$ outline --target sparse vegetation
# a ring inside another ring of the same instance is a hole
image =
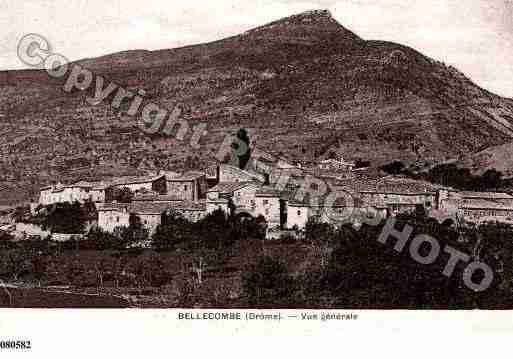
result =
[[[430,169],[426,172],[415,173],[407,169],[404,169],[405,165],[395,165],[388,167],[388,173],[393,174],[401,173],[415,179],[420,179],[450,187],[460,190],[475,191],[483,191],[500,190],[506,188],[511,188],[513,184],[512,180],[503,178],[502,173],[493,169],[486,170],[482,175],[473,175],[469,169],[460,167],[454,164],[444,164],[438,165]]]
[[[474,228],[467,226],[456,227],[448,221],[441,224],[420,213],[398,215],[396,227],[400,228],[408,222],[414,229],[414,234],[428,234],[438,240],[489,264],[494,269],[495,277],[491,287],[485,292],[472,292],[463,285],[461,278],[462,267],[457,266],[452,278],[441,275],[445,262],[443,257],[432,265],[418,265],[406,252],[399,254],[391,247],[377,242],[383,223],[377,226],[364,225],[358,230],[348,225],[337,228],[313,220],[309,222],[303,239],[280,241],[265,241],[244,236],[243,223],[215,212],[198,227],[173,214],[166,218],[162,227],[153,237],[153,249],[107,248],[106,239],[114,239],[113,235],[91,230],[86,240],[79,241],[79,245],[44,241],[13,242],[12,247],[0,249],[0,279],[9,282],[14,281],[32,283],[35,287],[51,285],[71,286],[75,292],[98,292],[111,295],[123,293],[138,301],[139,306],[160,307],[187,306],[215,307],[386,308],[465,309],[479,308],[496,309],[513,307],[511,298],[513,266],[513,246],[503,239],[513,237],[513,226],[488,222]],[[98,241],[98,248],[86,246],[93,241]],[[218,233],[233,240],[222,240]],[[176,237],[173,229],[182,229]]]

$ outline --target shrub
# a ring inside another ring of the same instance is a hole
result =
[[[250,266],[243,273],[241,278],[243,291],[247,299],[251,304],[270,305],[274,303],[279,303],[284,301],[292,295],[294,290],[294,280],[289,274],[284,263],[274,258],[268,256],[264,256],[259,258],[255,264]]]
[[[39,212],[34,219],[35,221],[39,222],[44,230],[50,230],[51,232],[69,234],[78,234],[83,233],[88,219],[90,216],[89,209],[80,204],[80,203],[76,201],[73,203],[61,203],[55,204],[45,207],[45,209]]]
[[[310,242],[315,243],[329,242],[333,239],[336,232],[336,228],[332,224],[328,223],[321,222],[317,217],[310,217],[307,222],[304,229],[305,235],[305,239]]]
[[[297,239],[293,234],[289,233],[282,233],[279,238],[279,242],[283,244],[291,244],[296,243]]]

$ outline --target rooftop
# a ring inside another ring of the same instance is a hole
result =
[[[196,202],[188,201],[183,201],[179,202],[170,203],[156,202],[143,202],[131,203],[128,208],[128,212],[135,214],[161,214],[167,211],[172,210],[183,210],[202,211],[206,211],[206,203],[203,201]]]
[[[108,180],[100,181],[79,181],[71,184],[65,185],[60,183],[55,185],[42,186],[40,190],[47,190],[51,189],[55,192],[59,192],[66,188],[78,188],[101,189],[105,189],[111,186],[119,186],[132,184],[145,183],[152,182],[164,176],[164,174],[152,177],[150,176],[128,176],[113,178]]]
[[[147,201],[160,202],[170,202],[183,201],[183,199],[176,196],[167,194],[163,195],[151,193],[149,194],[137,194],[133,197],[132,201],[144,201],[149,202]]]
[[[165,177],[165,173],[160,175],[154,176],[129,176],[116,178],[109,181],[109,185],[116,186],[135,184],[147,183],[152,182],[163,177]]]
[[[346,186],[353,189],[358,192],[367,193],[374,193],[410,195],[434,193],[441,189],[447,189],[449,188],[424,181],[419,181],[402,177],[386,177],[377,179],[371,178],[353,178],[334,181],[334,185],[341,186]]]
[[[463,197],[461,198],[476,199],[482,198],[485,199],[504,199],[513,200],[513,196],[507,193],[501,192],[477,192],[467,191],[463,191],[458,193]]]
[[[128,205],[127,209],[129,213],[136,214],[150,214],[159,215],[172,208],[171,203],[155,202],[133,202]]]
[[[474,209],[479,210],[477,209],[489,210],[487,209],[494,210],[506,210],[513,211],[513,206],[511,205],[505,205],[501,203],[490,200],[480,199],[476,199],[468,203],[464,203],[460,205],[461,210],[462,209]]]
[[[255,196],[260,197],[281,197],[283,192],[271,186],[262,186],[256,191]]]
[[[188,171],[179,176],[169,178],[168,176],[167,181],[193,181],[205,176],[205,172],[195,171]]]
[[[100,211],[110,211],[114,210],[121,211],[127,210],[126,211],[133,214],[151,215],[159,215],[169,210],[186,210],[203,211],[206,209],[206,205],[205,201],[200,201],[196,202],[188,201],[164,202],[146,201],[139,201],[141,202],[123,203],[107,203],[97,209]]]
[[[207,192],[232,193],[237,190],[245,187],[251,185],[256,185],[256,183],[251,181],[247,182],[220,182],[215,186],[208,190]]]

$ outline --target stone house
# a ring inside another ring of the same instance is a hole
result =
[[[162,214],[175,212],[183,216],[187,219],[194,222],[203,218],[207,214],[205,201],[197,202],[187,202],[183,201],[177,202],[163,202],[137,201],[129,204],[110,203],[102,205],[98,209],[98,226],[102,229],[109,232],[113,232],[116,227],[128,227],[130,224],[130,216],[137,216],[140,220],[142,225],[149,230],[150,235],[154,233],[158,225],[162,224]]]
[[[253,215],[259,215],[255,213],[257,208],[256,199],[256,194],[260,187],[259,183],[251,182],[247,182],[243,183],[238,183],[239,185],[233,191],[231,195],[232,202],[235,207],[238,211],[246,211]]]
[[[207,191],[207,196],[206,200],[207,210],[209,213],[219,208],[229,214],[231,205],[233,209],[238,212],[245,212],[251,215],[254,215],[255,207],[255,194],[260,185],[252,181],[248,182],[221,182]]]
[[[97,210],[98,210],[98,227],[107,232],[113,232],[116,227],[129,227],[130,214],[126,204],[109,203],[109,204],[100,205]]]
[[[102,182],[96,182],[92,184],[94,185],[91,189],[91,193],[90,193],[92,201],[96,203],[104,203],[106,200],[106,191],[108,187],[108,185]]]
[[[206,212],[209,214],[217,210],[220,210],[227,214],[229,213],[230,209],[230,202],[229,200],[225,198],[221,198],[209,199],[207,197],[206,204]]]
[[[417,206],[421,206],[427,210],[436,209],[440,207],[439,194],[440,188],[429,183],[400,178],[401,179],[395,179],[390,178],[360,183],[355,186],[357,195],[363,202],[379,208],[383,207],[387,208],[389,215],[394,215],[401,212],[411,212],[415,210]]]
[[[56,203],[62,203],[67,202],[71,203],[75,201],[82,202],[89,200],[96,202],[104,202],[105,200],[107,186],[101,182],[89,182],[81,181],[76,183],[68,185],[58,184],[56,185],[43,187],[40,191],[39,204],[44,206]]]
[[[196,201],[205,198],[208,187],[205,172],[189,171],[179,176],[166,179],[166,194],[179,200],[188,201]]]
[[[453,218],[459,217],[471,222],[477,222],[486,220],[501,221],[508,221],[513,219],[513,196],[507,193],[501,192],[479,192],[465,191],[441,190],[438,194],[440,206],[438,211],[432,211],[433,214],[440,218],[445,218],[450,215]]]
[[[135,215],[140,219],[141,223],[145,228],[149,230],[150,235],[154,233],[158,225],[160,225],[162,220],[162,215],[169,210],[172,206],[168,203],[142,202],[135,202],[130,204],[127,209],[130,215]]]
[[[44,206],[55,203],[54,190],[54,186],[45,186],[40,189],[40,194],[39,198],[38,203]]]
[[[385,218],[388,214],[387,208],[376,204],[372,205],[364,202],[356,197],[350,207],[339,203],[334,203],[328,208],[324,207],[322,200],[314,203],[309,203],[308,199],[300,201],[295,199],[291,199],[286,202],[286,229],[292,229],[295,227],[301,230],[305,228],[306,224],[311,217],[317,217],[320,222],[331,223],[335,225],[339,225],[345,223],[360,224],[364,222],[367,218],[371,219],[378,218],[378,220]]]
[[[153,177],[144,176],[142,177],[121,177],[110,181],[109,186],[111,188],[129,188],[132,192],[145,191],[149,192],[151,191],[156,192],[160,194],[166,194],[166,174],[161,174]]]
[[[501,192],[480,192],[464,191],[460,191],[462,192],[457,192],[456,196],[460,199],[461,204],[468,204],[479,200],[488,201],[492,201],[496,203],[502,204],[506,206],[513,206],[513,196],[507,193]]]
[[[237,167],[227,164],[219,164],[218,182],[250,182],[254,181],[260,183],[265,183],[267,179],[265,175],[252,170],[243,170]]]
[[[289,229],[297,228],[303,230],[308,220],[312,216],[312,212],[308,204],[300,201],[291,201],[293,200],[287,202],[286,223],[286,227]]]
[[[147,193],[136,193],[132,199],[132,202],[149,202],[172,203],[176,203],[181,202],[184,200],[178,198],[174,195],[170,195],[166,194],[162,195],[154,192],[151,192]]]
[[[255,216],[261,215],[265,218],[269,228],[277,228],[275,227],[283,228],[286,224],[286,209],[285,200],[282,199],[282,193],[273,187],[267,186],[263,186],[258,189],[255,194],[256,207],[254,212]]]
[[[507,205],[495,201],[480,199],[474,199],[471,201],[462,203],[459,208],[459,215],[466,220],[473,222],[478,222],[487,220],[494,221],[513,221],[513,205]]]
[[[194,222],[198,221],[202,219],[206,216],[207,212],[206,201],[202,200],[202,201],[193,202],[189,201],[177,202],[172,204],[172,208],[168,209],[168,213],[171,211],[175,212],[179,214],[189,221]]]

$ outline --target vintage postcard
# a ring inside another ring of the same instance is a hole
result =
[[[425,343],[431,340],[419,333],[437,334],[439,340],[472,341],[463,334],[492,333],[498,338],[513,333],[513,2],[509,0],[308,0],[211,1],[31,0],[0,0],[0,355],[94,353],[141,355],[168,353],[170,346],[184,345],[184,355],[210,355],[221,334],[240,337],[238,354],[252,352],[258,336],[306,356],[331,355],[373,348],[378,356],[390,340],[378,333],[382,330]],[[308,347],[297,338],[320,335],[332,344]],[[470,354],[486,355],[488,346],[469,347]],[[428,355],[416,347],[409,355]]]

